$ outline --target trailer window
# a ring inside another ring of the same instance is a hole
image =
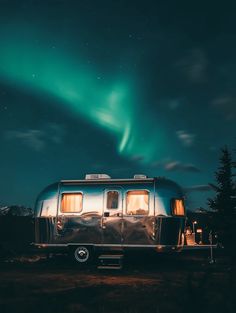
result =
[[[108,191],[107,194],[107,209],[118,209],[119,201],[119,192],[117,191]]]
[[[66,194],[62,194],[61,207],[61,212],[66,213],[78,213],[82,211],[82,197],[83,197],[82,193],[70,193]]]
[[[56,216],[57,210],[57,201],[53,199],[49,200],[44,200],[42,204],[41,211],[41,217],[43,217]]]
[[[127,192],[126,201],[126,211],[128,215],[146,215],[148,214],[149,204],[149,192],[145,190],[134,190],[136,191],[131,191]]]
[[[184,203],[183,199],[173,199],[172,202],[172,209],[173,215],[177,216],[181,216],[185,215],[185,210]]]

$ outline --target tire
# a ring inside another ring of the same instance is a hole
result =
[[[76,263],[82,265],[86,265],[91,263],[93,256],[92,249],[90,247],[84,246],[77,246],[73,251],[73,258]]]

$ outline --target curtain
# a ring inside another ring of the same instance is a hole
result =
[[[134,215],[146,215],[148,214],[149,200],[149,195],[148,191],[142,190],[137,190],[135,191],[131,191],[127,192],[126,204],[126,208],[127,214]]]
[[[61,208],[61,212],[66,213],[77,213],[82,211],[82,194],[80,193],[77,193],[73,194],[63,194],[62,197]]]
[[[174,204],[174,215],[184,215],[185,213],[183,201],[182,199],[175,199]]]

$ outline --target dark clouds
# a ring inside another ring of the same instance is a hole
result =
[[[195,49],[190,50],[183,58],[178,61],[177,60],[176,66],[181,73],[186,77],[184,78],[191,81],[194,83],[202,83],[207,81],[207,69],[208,61],[206,56],[203,50],[195,48]]]
[[[30,148],[37,152],[39,152],[47,148],[47,145],[54,144],[62,144],[63,138],[65,134],[65,133],[64,129],[62,125],[53,124],[49,124],[47,125],[41,129],[29,129],[11,130],[7,130],[4,132],[4,136],[5,140],[14,142],[13,143],[13,144],[17,143],[25,145],[25,146]]]
[[[188,163],[183,163],[179,161],[174,160],[162,160],[164,161],[159,162],[161,161],[154,162],[150,165],[154,168],[161,168],[169,172],[181,172],[198,173],[202,171],[196,166],[192,164]]]
[[[186,193],[199,192],[208,192],[213,190],[213,188],[209,185],[194,185],[196,186],[192,185],[194,186],[186,187],[184,189]]]
[[[173,161],[165,164],[165,169],[168,171],[173,171],[188,172],[197,173],[201,172],[199,168],[192,164],[185,164],[177,161]]]
[[[234,120],[236,117],[236,94],[231,95],[231,94],[227,95],[223,95],[216,98],[212,101],[212,108],[215,109],[216,109],[222,112],[224,117],[228,120]]]
[[[176,133],[178,138],[184,146],[190,147],[191,146],[194,144],[195,136],[196,136],[195,134],[191,134],[187,132],[184,130],[178,130]]]

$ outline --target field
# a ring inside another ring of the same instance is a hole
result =
[[[58,255],[48,259],[44,256],[29,255],[25,256],[18,256],[2,259],[0,266],[0,313],[18,312],[69,313],[77,312],[86,313],[90,312],[111,313],[115,312],[119,313],[164,312],[236,312],[235,290],[235,281],[227,260],[219,256],[217,258],[217,263],[210,265],[208,259],[209,251],[186,252],[174,255],[154,255],[137,253],[125,256],[124,268],[120,270],[99,270],[94,266],[87,268],[80,268],[72,262],[66,256]]]

